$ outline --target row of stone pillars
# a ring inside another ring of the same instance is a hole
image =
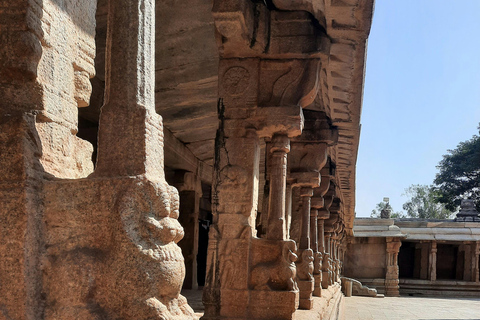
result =
[[[330,39],[312,16],[305,11],[277,11],[259,2],[229,0],[214,2],[213,13],[220,52],[218,113],[219,121],[215,146],[215,162],[212,200],[213,222],[210,232],[206,281],[203,298],[205,309],[204,319],[290,319],[297,308],[311,309],[313,294],[321,295],[322,291],[338,281],[341,267],[344,228],[341,195],[335,181],[335,159],[332,149],[338,138],[338,129],[333,126],[321,101],[321,81],[330,53]],[[260,168],[265,164],[269,193],[261,230],[262,234],[257,234],[256,226],[259,195]],[[260,163],[263,140],[266,144],[266,164]],[[305,46],[305,39],[316,47]]]
[[[224,98],[219,100],[220,125],[217,133],[215,175],[213,190],[213,209],[214,219],[210,234],[207,268],[207,283],[204,291],[205,319],[231,318],[252,319],[290,319],[297,308],[312,309],[313,295],[321,296],[322,291],[340,280],[340,275],[344,236],[343,210],[335,181],[335,165],[329,154],[329,149],[337,142],[338,132],[323,112],[303,110],[297,106],[283,107],[258,107],[251,110],[252,117],[245,119],[232,119],[232,113],[241,107],[246,108],[244,99],[233,97],[232,80],[259,73],[246,67],[258,68],[262,62],[257,60],[223,61],[226,66],[221,68],[220,87]],[[262,227],[264,234],[258,235],[255,227],[258,198],[260,158],[260,139],[266,139],[266,171],[269,183],[268,214]]]
[[[214,188],[214,224],[211,230],[207,274],[207,285],[204,291],[205,319],[232,318],[265,319],[290,319],[297,308],[309,309],[313,307],[313,295],[322,296],[322,290],[339,282],[344,249],[344,235],[343,210],[335,182],[335,165],[328,154],[328,149],[336,143],[338,133],[323,112],[300,111],[302,134],[291,139],[288,134],[274,132],[267,143],[267,174],[269,178],[268,216],[262,229],[265,233],[259,236],[255,227],[255,217],[258,198],[258,178],[260,162],[258,130],[249,129],[242,132],[246,137],[231,137],[238,132],[228,130],[224,118],[217,134],[217,151],[216,178]],[[292,131],[298,134],[298,129]]]
[[[452,257],[456,262],[457,266],[463,266],[456,270],[455,280],[479,282],[479,267],[480,245],[480,241],[476,242],[468,243],[461,243],[458,247],[458,251],[464,253],[460,256],[457,252],[457,257]],[[437,257],[438,245],[437,241],[423,241],[415,244],[415,248],[420,249],[420,263],[418,268],[414,273],[414,277],[424,280],[437,281]],[[441,256],[443,259],[445,256]],[[440,243],[441,245],[445,243]]]

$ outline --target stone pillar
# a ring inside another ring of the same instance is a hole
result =
[[[329,186],[329,180],[321,184],[321,171],[327,163],[328,158],[327,151],[328,147],[336,143],[338,136],[338,132],[337,128],[330,125],[329,119],[321,112],[310,111],[304,110],[305,121],[305,125],[301,136],[297,137],[292,140],[292,150],[289,164],[290,172],[290,178],[295,181],[297,186],[301,186],[302,188],[302,235],[300,239],[300,249],[311,251],[315,262],[313,270],[310,279],[314,279],[316,274],[317,294],[320,294],[320,278],[321,260],[323,256],[319,255],[318,248],[318,232],[317,221],[318,209],[323,206],[323,196],[326,192]],[[305,303],[305,307],[310,308],[312,299],[309,286],[308,288],[308,300],[302,300],[302,288],[299,283],[301,297],[300,306],[303,308],[302,301],[310,301]],[[317,193],[317,197],[313,202],[315,210],[311,210],[311,197],[313,197],[314,190],[321,188]],[[307,290],[304,294],[304,299],[307,299]],[[304,265],[300,261],[297,265]],[[304,190],[303,187],[309,188]]]
[[[49,1],[19,0],[2,2],[0,13],[0,169],[0,214],[2,226],[0,230],[0,282],[2,289],[0,296],[1,318],[22,320],[27,319],[47,319],[46,301],[57,298],[47,294],[53,286],[64,288],[69,286],[67,281],[47,279],[44,275],[54,273],[45,255],[45,181],[57,178],[84,178],[94,170],[91,159],[92,145],[75,136],[78,130],[78,107],[86,107],[91,91],[89,78],[94,76],[93,60],[95,55],[95,15],[96,1],[88,0],[71,5],[71,1],[54,2]],[[73,295],[58,295],[58,305],[75,300],[78,295],[72,290]],[[65,248],[67,244],[63,243],[57,247]],[[83,268],[76,266],[75,271]]]
[[[336,282],[340,282],[340,259],[339,252],[340,242],[343,232],[344,225],[342,219],[343,209],[343,205],[339,198],[335,198],[330,208],[331,216],[329,221],[332,225],[333,229],[332,236],[332,249],[333,255],[331,255],[332,259],[332,275],[331,284],[334,284]]]
[[[327,287],[334,284],[336,280],[336,260],[335,229],[335,225],[339,218],[339,214],[332,211],[331,210],[329,219],[325,223],[325,233],[326,241],[328,244],[328,257],[327,270],[326,268],[327,274],[327,279],[324,281]]]
[[[238,0],[214,0],[213,5],[213,15],[220,55],[218,112],[219,116],[219,128],[217,132],[214,186],[214,224],[211,229],[212,246],[209,250],[207,278],[207,285],[204,291],[205,319],[290,319],[298,304],[298,293],[296,285],[292,278],[295,274],[296,244],[290,240],[286,240],[285,208],[286,178],[284,168],[289,139],[300,135],[303,127],[303,108],[313,103],[320,88],[319,81],[322,59],[326,61],[329,51],[329,38],[312,20],[312,16],[305,12],[278,11],[262,2]],[[266,225],[266,238],[259,239],[253,236],[253,231],[257,208],[259,168],[258,139],[263,139],[272,144],[271,165],[267,166],[270,182],[269,212]],[[305,50],[305,38],[309,44],[318,41],[314,49]],[[291,23],[297,25],[292,35]]]
[[[236,318],[255,319],[290,319],[298,304],[298,290],[294,281],[295,272],[296,248],[295,242],[286,239],[285,226],[286,162],[289,139],[301,133],[303,115],[300,108],[291,106],[259,107],[253,101],[258,100],[260,59],[221,59],[219,71],[219,127],[217,131],[214,181],[213,188],[213,223],[211,227],[208,254],[206,284],[203,294],[205,309],[204,319],[232,319]],[[260,155],[260,142],[261,138],[270,140],[271,157],[267,168],[270,178],[269,208],[266,223],[266,239],[257,239],[254,235],[257,208]],[[284,132],[276,134],[280,127]]]
[[[331,228],[327,227],[325,227],[325,238],[326,250],[324,256],[323,266],[322,287],[324,289],[329,289],[327,288],[331,285],[332,273],[332,261],[331,240]]]
[[[285,205],[286,203],[285,213],[285,217],[286,221],[285,226],[285,231],[286,237],[287,239],[291,239],[290,235],[290,231],[292,220],[292,205],[293,193],[291,181],[287,180],[286,194],[286,198]]]
[[[270,184],[269,205],[267,235],[267,239],[276,240],[282,240],[286,239],[285,215],[286,185],[287,163],[287,154],[290,150],[290,141],[287,135],[281,134],[275,134],[272,139],[270,151],[271,155],[270,168]]]
[[[415,244],[415,249],[419,251],[420,253],[420,260],[419,269],[415,271],[414,276],[419,278],[420,279],[425,280],[428,278],[429,272],[429,243],[422,241],[420,242]]]
[[[437,254],[437,243],[436,241],[432,241],[430,244],[429,264],[429,280],[434,281],[436,281],[436,274]]]
[[[312,297],[314,281],[313,276],[313,262],[314,258],[312,249],[310,247],[310,200],[313,193],[313,188],[303,184],[305,187],[300,187],[300,196],[302,200],[302,208],[301,212],[302,220],[301,236],[299,246],[299,254],[300,258],[297,262],[297,282],[300,293],[300,299],[299,308],[310,310],[313,306],[313,301]]]
[[[163,164],[163,152],[158,152],[158,147],[163,148],[163,134],[162,117],[155,112],[155,67],[154,63],[155,47],[155,17],[154,0],[121,0],[109,2],[108,39],[106,57],[107,64],[105,102],[101,110],[99,129],[97,166],[95,172],[95,176],[133,176],[143,174],[154,179],[164,179]]]
[[[321,272],[323,255],[319,250],[319,246],[320,246],[319,242],[318,209],[312,207],[310,217],[310,224],[311,230],[310,228],[311,240],[311,247],[314,253],[314,263],[313,261],[314,266],[313,271],[314,283],[313,296],[321,296],[321,280],[322,276]]]
[[[401,243],[400,239],[392,237],[386,237],[387,244],[386,251],[387,251],[386,260],[386,266],[385,291],[385,296],[399,296],[399,281],[398,256],[399,250]]]
[[[311,205],[313,214],[317,219],[311,221],[311,225],[315,226],[311,228],[311,232],[316,232],[315,240],[317,246],[313,246],[314,250],[314,288],[313,295],[319,297],[321,296],[322,282],[322,275],[323,253],[325,248],[324,243],[324,219],[321,219],[319,215],[319,210],[323,208],[325,204],[324,197],[330,186],[330,164],[328,163],[321,171],[321,180],[320,187],[314,189],[314,194]]]
[[[198,222],[200,210],[200,200],[202,196],[202,188],[200,179],[193,172],[176,171],[174,175],[174,181],[173,185],[178,189],[180,198],[179,218],[178,220],[184,229],[185,237],[178,243],[181,249],[185,260],[185,279],[183,285],[183,289],[198,289],[197,274],[197,258],[198,250],[199,228]]]
[[[335,184],[331,182],[328,191],[324,198],[324,207],[319,210],[318,217],[320,223],[318,228],[320,229],[323,246],[322,277],[322,289],[327,289],[329,285],[329,273],[331,261],[330,258],[330,240],[331,230],[330,226],[326,226],[326,222],[330,217],[330,213],[329,209],[333,202],[335,191]]]
[[[480,268],[479,264],[480,250],[480,241],[476,241],[475,244],[474,255],[474,259],[473,257],[474,262],[473,281],[478,282],[480,282]]]

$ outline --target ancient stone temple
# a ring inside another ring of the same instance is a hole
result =
[[[344,276],[353,278],[387,296],[396,296],[400,294],[417,295],[430,295],[474,297],[480,296],[480,223],[474,219],[479,213],[467,204],[463,204],[455,220],[415,219],[394,219],[356,218],[354,225],[354,237],[349,237],[345,259]],[[466,215],[470,217],[469,221],[463,220]]]
[[[212,0],[167,1],[163,0],[14,0],[0,4],[0,319],[196,319],[181,290],[203,288],[204,319],[294,319],[296,309],[311,309],[316,298],[322,306],[322,319],[335,319],[342,307],[341,277],[348,237],[353,235],[355,196],[355,167],[359,138],[366,44],[372,18],[373,0]],[[398,251],[392,244],[392,267]]]

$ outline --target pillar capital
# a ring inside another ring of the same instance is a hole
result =
[[[293,172],[295,173],[290,173],[290,178],[292,182],[292,186],[295,187],[307,188],[312,189],[311,193],[312,193],[311,197],[312,195],[313,197],[313,188],[319,187],[320,183],[320,176],[318,172]]]
[[[277,133],[273,135],[271,142],[270,149],[270,153],[281,152],[286,153],[290,152],[290,140],[287,134]]]
[[[186,191],[194,191],[201,197],[202,193],[202,189],[201,182],[200,178],[194,173],[190,171],[180,170],[175,170],[173,176],[173,180],[172,182],[174,187],[176,187],[179,192]]]

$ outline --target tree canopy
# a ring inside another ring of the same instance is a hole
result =
[[[440,170],[434,181],[435,187],[435,193],[437,201],[444,204],[447,209],[454,211],[458,208],[462,199],[473,199],[478,210],[480,210],[480,136],[475,135],[468,141],[460,142],[456,148],[452,150],[448,150],[446,156],[445,154],[437,167]],[[480,124],[478,128],[480,132]]]
[[[406,189],[404,195],[409,196],[410,200],[403,204],[403,209],[406,210],[408,216],[412,218],[431,219],[446,219],[451,218],[453,212],[447,209],[444,204],[436,202],[437,197],[436,190],[432,186],[418,185],[412,185]]]

